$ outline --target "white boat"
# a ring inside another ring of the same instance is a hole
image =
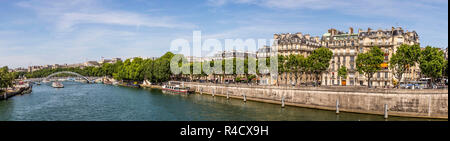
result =
[[[189,89],[188,87],[184,87],[184,83],[181,84],[181,87],[179,82],[175,82],[169,81],[170,82],[166,85],[164,85],[162,86],[162,90],[163,90],[179,93],[189,93]]]
[[[58,82],[53,82],[52,85],[52,87],[57,88],[63,88],[64,86],[62,83]]]
[[[163,85],[162,88],[162,90],[172,91],[173,92],[184,93],[188,93],[188,89],[187,88],[183,88],[178,85],[173,86],[169,85]]]

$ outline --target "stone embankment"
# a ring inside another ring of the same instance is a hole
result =
[[[360,87],[303,87],[299,88],[291,87],[269,86],[234,85],[226,85],[202,83],[190,83],[186,82],[185,86],[195,90],[197,93],[234,98],[264,102],[277,104],[294,106],[328,110],[349,112],[395,116],[417,117],[428,118],[437,118],[448,119],[448,89],[441,89],[433,90],[429,89],[419,90],[393,89],[371,89]]]
[[[5,100],[14,96],[23,94],[27,94],[32,92],[32,86],[27,84],[28,85],[23,85],[17,86],[16,85],[15,90],[8,91],[0,93],[0,100]]]

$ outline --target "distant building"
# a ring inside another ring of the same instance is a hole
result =
[[[102,58],[102,60],[98,62],[99,64],[110,63],[116,63],[117,61],[121,61],[121,58],[117,58],[107,59]]]
[[[201,57],[189,56],[184,57],[186,58],[189,63],[196,62],[200,62],[211,61],[214,59],[211,57]]]
[[[16,72],[26,72],[29,70],[25,68],[20,67],[18,68],[17,68],[11,71]]]
[[[101,65],[96,61],[88,61],[84,63],[84,66],[87,67],[97,67]]]
[[[276,81],[276,77],[274,77],[270,76],[270,72],[269,69],[264,70],[260,69],[262,70],[259,70],[261,74],[266,74],[264,75],[259,75],[259,77],[257,79],[259,85],[267,85],[274,84]],[[272,48],[269,46],[263,46],[263,47],[258,49],[256,53],[256,56],[258,60],[266,60],[264,59],[269,58],[273,55],[272,52]],[[259,65],[258,63],[257,65]]]
[[[220,51],[216,53],[213,57],[213,60],[217,60],[230,59],[237,58],[244,59],[248,57],[256,58],[256,53],[252,52],[245,51],[233,50],[231,51]]]
[[[259,59],[260,58],[267,58],[271,56],[271,47],[269,46],[263,46],[261,49],[260,47],[256,53],[256,57]]]

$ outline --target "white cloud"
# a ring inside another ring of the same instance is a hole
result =
[[[312,10],[326,10],[337,11],[342,13],[351,15],[370,16],[381,16],[401,18],[412,18],[422,17],[428,14],[438,14],[435,11],[444,5],[448,5],[448,1],[444,0],[432,0],[430,1],[422,0],[411,1],[399,0],[332,0],[208,0],[208,5],[218,6],[222,6],[228,4],[249,4],[276,9],[291,10],[297,10],[301,9]],[[427,9],[428,12],[423,12],[423,9]]]
[[[57,28],[56,31],[73,31],[77,25],[88,24],[101,24],[125,26],[147,27],[166,28],[196,28],[194,24],[177,21],[174,17],[168,16],[160,16],[136,13],[119,10],[113,10],[105,8],[98,0],[61,0],[59,1],[33,0],[16,3],[20,7],[30,9],[36,12],[38,16],[47,21],[54,24]]]
[[[93,13],[95,14],[87,13],[68,13],[62,14],[60,19],[57,23],[59,30],[71,30],[75,26],[79,24],[106,24],[111,25],[132,26],[152,27],[175,28],[194,28],[196,25],[185,23],[177,22],[173,19],[169,17],[154,17],[146,16],[139,14],[127,12],[109,12],[107,13]]]

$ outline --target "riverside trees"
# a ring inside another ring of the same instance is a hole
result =
[[[431,78],[431,83],[434,83],[435,79],[441,77],[443,74],[444,67],[445,63],[443,53],[442,51],[438,50],[438,48],[434,48],[430,46],[427,46],[422,52],[421,50],[419,61],[420,65],[419,66],[421,70],[421,73],[426,76]]]
[[[164,55],[156,60],[148,59],[144,59],[137,57],[132,59],[128,59],[124,61],[119,61],[113,64],[109,63],[102,64],[102,66],[98,67],[88,67],[82,68],[78,67],[74,68],[65,68],[47,69],[43,69],[29,73],[25,74],[26,77],[31,78],[38,78],[45,77],[53,73],[61,71],[69,71],[78,73],[85,76],[95,76],[99,77],[106,76],[111,76],[118,80],[135,81],[141,81],[147,79],[151,82],[164,82],[170,79],[170,77],[172,74],[170,70],[170,61],[174,55],[173,53],[169,52]],[[61,74],[58,76],[69,76],[66,74]],[[2,81],[4,77],[5,78],[2,72]],[[7,67],[6,70],[7,73]]]
[[[415,66],[415,65],[418,61],[421,53],[420,46],[418,45],[410,45],[402,44],[392,56],[389,62],[389,67],[392,71],[393,72],[393,76],[399,81],[403,80],[402,79],[403,74],[411,67]]]
[[[307,61],[309,65],[309,70],[313,73],[315,74],[315,79],[316,85],[320,85],[318,82],[320,76],[323,72],[327,70],[330,64],[331,63],[329,63],[333,55],[333,52],[329,50],[330,49],[323,47],[321,47],[313,51],[311,55],[307,57]]]
[[[377,46],[373,46],[369,52],[363,53],[358,54],[356,61],[356,65],[358,72],[364,74],[368,80],[368,86],[370,89],[371,85],[371,78],[374,76],[372,75],[380,70],[381,70],[381,65],[383,62],[383,53]]]
[[[307,72],[315,74],[315,84],[319,86],[319,78],[322,73],[326,70],[327,70],[329,66],[329,62],[331,59],[333,54],[328,48],[322,47],[315,50],[307,57],[306,58],[301,55],[292,55],[286,56],[278,55],[278,74],[279,76],[284,73],[286,74],[285,81],[287,85],[287,73],[293,73],[295,77],[295,82],[297,85],[298,74],[302,74]],[[278,78],[277,80],[277,85],[278,83]]]
[[[3,66],[5,67],[0,68],[0,91],[1,91],[5,88],[11,87],[14,84],[12,83],[15,77],[14,74],[9,72],[8,70],[9,70],[7,66]]]

